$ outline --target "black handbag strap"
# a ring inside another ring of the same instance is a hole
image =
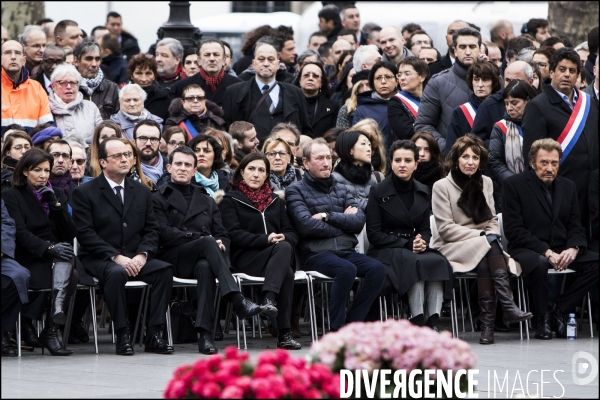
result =
[[[248,122],[251,122],[255,114],[260,106],[265,100],[268,95],[269,97],[270,92],[279,84],[276,81],[275,84],[265,92],[263,94],[259,100],[258,101],[251,113],[248,119]]]

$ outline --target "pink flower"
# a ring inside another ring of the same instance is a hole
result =
[[[179,399],[184,398],[186,393],[186,389],[185,385],[182,381],[177,379],[172,379],[169,383],[164,393],[164,398],[175,398]]]
[[[219,385],[213,382],[207,382],[201,387],[200,396],[206,398],[218,398],[219,396],[221,391]]]
[[[228,386],[224,388],[220,396],[221,399],[240,399],[244,397],[244,392],[240,387],[233,385],[232,386]]]
[[[258,365],[254,372],[254,377],[257,378],[264,378],[269,377],[272,375],[277,374],[277,368],[275,365],[271,364],[264,364],[264,363]]]

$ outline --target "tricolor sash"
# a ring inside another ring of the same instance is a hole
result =
[[[472,104],[470,101],[459,106],[463,113],[471,128],[473,127],[474,119],[476,115],[476,109]]]
[[[585,126],[586,121],[589,114],[590,104],[590,96],[586,93],[582,91],[579,91],[579,98],[567,123],[561,134],[557,140],[560,143],[563,150],[563,154],[561,159],[561,163],[565,160],[578,140]]]
[[[198,131],[197,131],[189,120],[185,120],[181,122],[180,121],[179,127],[180,127],[186,131],[189,140],[190,140],[198,134]]]
[[[416,119],[418,113],[419,105],[420,107],[420,102],[415,99],[408,93],[404,91],[400,91],[395,95],[410,111],[415,119]]]
[[[504,119],[501,120],[496,122],[495,125],[502,131],[504,135],[507,135],[508,130],[507,121]],[[522,129],[519,125],[515,124],[516,127],[519,134],[519,138],[522,146],[523,143],[523,134]]]

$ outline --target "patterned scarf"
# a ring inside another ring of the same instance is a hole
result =
[[[155,165],[148,165],[144,163],[141,164],[144,175],[156,184],[158,180],[163,174],[163,159],[161,155],[157,153],[157,161]]]
[[[522,147],[517,125],[513,121],[506,121],[507,130],[505,146],[505,156],[507,167],[510,171],[516,174],[523,172],[524,168],[524,162],[522,154]]]
[[[284,190],[290,185],[295,182],[296,176],[296,171],[293,164],[288,164],[285,172],[283,176],[278,176],[273,172],[271,170],[270,177],[270,181],[276,184],[278,190]]]
[[[254,190],[249,187],[246,182],[242,180],[238,185],[238,189],[249,199],[253,206],[261,212],[263,212],[266,208],[272,201],[272,191],[269,185],[266,181],[259,190]]]
[[[46,214],[49,215],[49,203],[42,198],[42,194],[40,194],[36,188],[30,185],[31,190],[32,188],[33,193],[42,206]],[[52,185],[49,180],[46,185],[49,189],[52,189]]]
[[[217,190],[219,190],[218,174],[217,171],[213,171],[208,179],[205,176],[198,172],[195,173],[195,178],[196,182],[203,186],[210,196],[212,197]]]
[[[165,76],[161,76],[158,78],[164,82],[168,82],[176,80],[178,78],[183,79],[187,77],[187,76],[183,70],[183,66],[180,64],[174,74]]]
[[[52,185],[52,186],[60,188],[64,191],[66,197],[69,198],[70,185],[72,178],[70,171],[67,171],[64,175],[58,176],[52,173],[50,174],[49,181]]]
[[[206,73],[202,67],[199,68],[199,73],[206,82],[210,90],[214,93],[223,80],[225,73],[224,67],[221,69],[219,73],[215,76],[210,76]]]
[[[104,75],[101,69],[98,69],[98,72],[95,78],[89,79],[83,79],[80,85],[80,88],[83,88],[90,97],[93,94],[95,90],[100,84],[104,78]]]

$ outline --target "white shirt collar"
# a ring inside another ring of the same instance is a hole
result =
[[[255,77],[255,80],[260,90],[262,91],[262,90],[265,85],[265,83],[262,82]],[[275,84],[276,82],[276,79],[273,79],[272,81],[266,84],[266,86],[267,84],[270,90]]]
[[[574,108],[574,104],[576,104],[578,99],[578,92],[574,87],[573,90],[573,104],[570,103],[569,97],[564,94],[553,87],[555,86],[550,85],[559,95],[567,104],[573,111]]]
[[[51,81],[48,79],[44,73],[42,73],[44,79],[44,83],[47,90],[49,92],[51,91],[50,84],[51,86]]]
[[[124,183],[125,179],[123,179],[123,182],[119,183],[115,182],[110,179],[105,175],[104,176],[105,178],[109,184],[112,190],[113,188],[113,191],[116,186],[121,186],[123,189],[124,187]]]

